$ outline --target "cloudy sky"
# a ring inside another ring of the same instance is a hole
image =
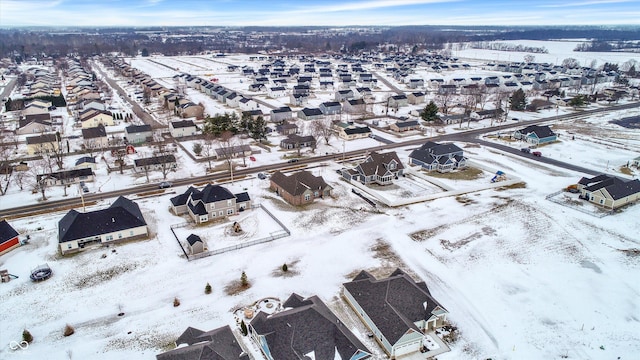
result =
[[[640,25],[640,0],[423,0],[0,0],[0,27],[32,25],[91,26],[181,26],[187,25],[202,26],[239,26],[254,25],[271,26],[294,25],[520,25],[617,25],[621,24]]]

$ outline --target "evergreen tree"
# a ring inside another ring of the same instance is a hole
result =
[[[245,337],[248,333],[248,330],[246,325],[244,321],[245,320],[241,320],[240,329],[241,327],[241,332]]]
[[[144,47],[141,51],[141,56],[144,57],[148,57],[149,55],[149,53],[147,49],[145,48]]]
[[[526,106],[526,96],[525,92],[521,89],[517,89],[512,95],[510,99],[510,109],[513,110],[521,111],[525,110]]]
[[[210,284],[208,282],[205,287],[205,294],[211,294],[212,290],[212,288]]]
[[[437,105],[436,105],[434,101],[429,101],[431,102],[427,105],[426,105],[422,112],[420,114],[421,118],[425,121],[430,122],[434,121],[438,119],[438,115],[437,114],[439,110]]]
[[[30,343],[33,341],[33,337],[30,332],[26,329],[24,329],[22,335],[22,340],[28,342],[26,343]]]
[[[250,137],[255,140],[266,139],[267,128],[267,124],[263,117],[259,116],[256,120],[250,122],[248,128],[249,133]]]
[[[201,143],[197,142],[193,144],[192,149],[196,156],[200,156],[203,150],[203,147]]]
[[[636,77],[637,73],[635,66],[636,65],[632,65],[629,69],[627,73],[628,76],[633,78]]]
[[[241,284],[244,288],[245,287],[248,285],[248,281],[246,273],[243,271],[241,275],[240,281],[241,279]]]

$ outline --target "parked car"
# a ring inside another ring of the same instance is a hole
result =
[[[521,148],[520,151],[524,153],[528,153],[526,154],[530,153],[530,149],[528,148]]]
[[[172,187],[172,183],[170,182],[161,182],[158,187],[160,188],[158,189],[163,189]]]
[[[535,151],[531,153],[533,154],[532,155],[536,156],[537,157],[541,157],[542,155],[543,154],[539,151]]]
[[[292,159],[288,160],[288,163],[295,163],[299,161],[299,159]]]
[[[267,178],[267,176],[263,173],[258,173],[257,176],[259,179],[263,180]]]

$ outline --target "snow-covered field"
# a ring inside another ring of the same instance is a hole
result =
[[[22,234],[30,234],[31,242],[0,257],[0,267],[20,277],[0,286],[3,313],[0,320],[0,359],[151,359],[168,347],[189,325],[206,331],[227,324],[235,328],[233,310],[271,295],[283,299],[295,292],[304,296],[319,295],[380,359],[382,351],[367,337],[356,317],[339,297],[340,286],[364,268],[380,278],[400,267],[426,282],[435,298],[448,309],[451,322],[460,330],[460,338],[441,359],[633,359],[640,350],[640,308],[636,302],[640,294],[640,239],[640,205],[632,206],[615,215],[597,218],[545,200],[545,196],[579,180],[582,174],[499,153],[491,149],[459,144],[471,160],[522,179],[527,186],[486,190],[396,208],[372,207],[351,192],[351,187],[334,171],[346,165],[331,162],[310,169],[334,187],[334,198],[321,200],[307,207],[292,207],[268,189],[268,181],[251,177],[230,185],[234,191],[248,191],[254,203],[261,203],[291,230],[291,237],[193,261],[186,260],[169,227],[187,221],[168,212],[169,198],[187,189],[180,186],[161,196],[136,199],[150,227],[150,239],[91,249],[76,255],[61,258],[57,251],[57,221],[65,214],[60,212],[9,221]],[[640,132],[611,125],[607,121],[634,113],[626,112],[557,126],[562,141],[540,148],[544,155],[577,163],[582,166],[613,173],[640,153]],[[259,237],[277,228],[257,210],[250,210],[224,224],[178,229],[186,235],[198,232],[213,239],[210,244],[230,244],[237,240],[227,233],[231,222],[239,220],[249,235]],[[106,191],[146,181],[143,176],[109,173],[101,162],[97,172],[101,180],[91,185],[91,191]],[[237,77],[224,82],[224,65],[211,72],[175,59],[161,59],[168,66],[215,75],[226,86],[247,87]],[[315,153],[350,151],[380,144],[373,138],[347,143],[333,139],[328,146],[321,143]],[[181,151],[177,153],[180,169],[168,178],[204,175],[204,164],[197,164]],[[37,195],[12,190],[0,199],[1,209],[37,201]],[[135,59],[136,66],[158,77],[171,77],[176,72],[143,59]],[[400,182],[395,197],[436,191],[425,184]],[[30,270],[45,262],[53,269],[53,277],[39,284],[29,281]],[[11,350],[5,345],[18,340],[26,327],[36,339],[26,350]],[[283,161],[284,151],[258,153],[251,166]],[[244,270],[252,287],[240,293],[231,291]],[[553,111],[536,114],[512,114],[521,120],[557,114]],[[190,57],[187,62],[205,67],[212,61]],[[63,337],[65,323],[75,327],[73,336]],[[286,262],[292,275],[283,277],[279,269]],[[397,149],[401,161],[407,162],[408,149]],[[51,199],[62,198],[61,189],[50,189]],[[206,282],[213,286],[212,295],[203,294]],[[471,128],[490,126],[488,122],[477,122]],[[475,181],[490,181],[487,173]],[[257,348],[248,343],[249,350],[258,355]],[[102,201],[95,208],[108,206],[109,201]],[[455,125],[442,130],[456,132]],[[173,307],[176,296],[182,305]],[[161,181],[158,173],[150,181]],[[279,137],[269,137],[277,145]]]

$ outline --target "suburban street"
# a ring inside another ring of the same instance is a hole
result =
[[[564,115],[559,115],[541,119],[471,130],[465,132],[448,134],[396,143],[391,143],[373,147],[340,153],[328,154],[306,158],[302,158],[296,163],[283,162],[248,168],[235,169],[233,173],[234,178],[238,179],[261,172],[302,168],[307,165],[330,161],[339,161],[344,158],[363,157],[367,152],[388,150],[402,147],[422,145],[426,141],[453,141],[474,143],[509,153],[513,156],[519,156],[529,160],[551,165],[595,176],[601,172],[546,157],[536,157],[531,154],[523,153],[518,149],[487,141],[478,138],[480,135],[518,128],[529,125],[549,122],[568,121],[594,114],[627,109],[638,107],[640,103],[630,103],[622,105],[583,111]],[[3,209],[0,213],[0,218],[44,211],[53,211],[57,208],[76,207],[82,206],[82,200],[79,196],[65,199],[45,202],[13,208]],[[85,202],[97,201],[115,197],[143,193],[158,190],[158,184],[153,183],[114,191],[87,194],[83,197]],[[181,186],[221,180],[230,180],[230,173],[226,171],[214,174],[181,179],[172,181],[174,186]]]

